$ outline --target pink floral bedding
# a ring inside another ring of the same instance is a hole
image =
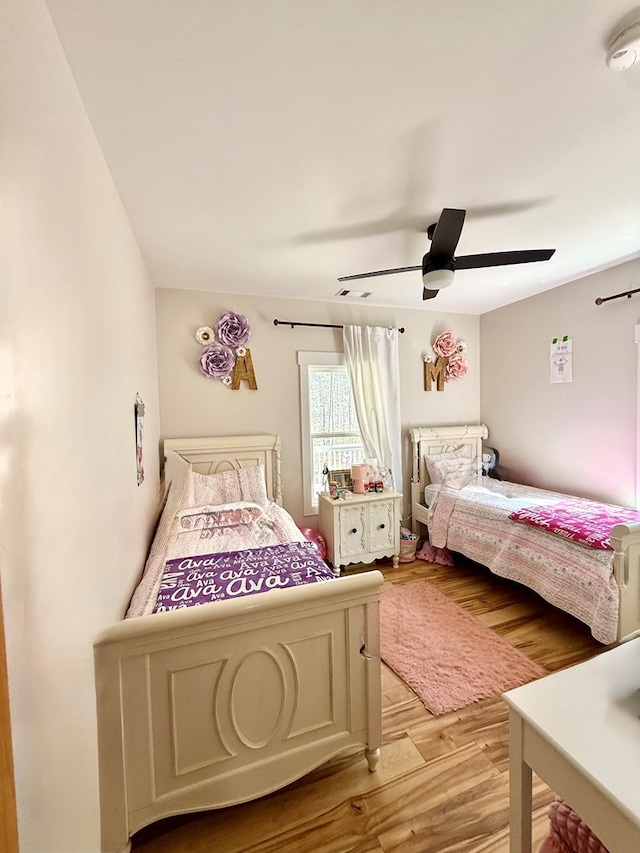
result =
[[[593,548],[604,550],[613,550],[610,539],[611,530],[615,525],[640,521],[640,513],[631,509],[607,504],[603,504],[579,498],[570,498],[561,501],[521,508],[509,514],[510,519],[520,522],[583,544]]]
[[[448,548],[486,566],[497,575],[516,581],[532,589],[552,604],[586,623],[597,640],[605,644],[615,642],[617,634],[619,592],[613,573],[613,556],[611,551],[588,547],[525,524],[514,523],[508,516],[514,511],[556,500],[565,500],[569,496],[514,484],[483,478],[481,485],[472,484],[460,490],[428,486],[426,492],[426,502],[429,506],[429,537],[433,546]]]

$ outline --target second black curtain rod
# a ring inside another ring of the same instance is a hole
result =
[[[616,294],[615,295],[603,298],[599,297],[595,300],[595,305],[600,305],[608,301],[624,297],[631,298],[633,294],[640,292],[640,288],[635,289]]]

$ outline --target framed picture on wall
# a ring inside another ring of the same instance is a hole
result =
[[[338,489],[352,489],[351,473],[350,469],[343,469],[345,470],[329,471],[329,483],[333,482],[337,483]]]

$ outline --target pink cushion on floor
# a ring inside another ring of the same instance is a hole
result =
[[[450,567],[454,566],[454,561],[452,553],[446,548],[441,548],[433,546],[429,541],[425,541],[415,555],[417,559],[420,559],[428,562]]]
[[[549,833],[538,853],[609,853],[592,831],[569,805],[560,799],[556,799],[551,805],[549,811],[550,829]]]
[[[559,847],[555,837],[550,831],[549,833],[545,838],[540,848],[539,849],[538,853],[563,853],[563,850]]]

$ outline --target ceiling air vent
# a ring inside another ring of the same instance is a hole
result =
[[[363,291],[357,290],[341,289],[337,292],[336,296],[340,297],[359,298],[363,299],[367,298],[372,295],[372,292]]]

